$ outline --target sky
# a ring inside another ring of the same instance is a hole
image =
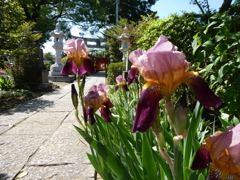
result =
[[[158,0],[154,6],[152,6],[151,10],[153,11],[157,11],[158,16],[162,19],[163,19],[174,13],[176,13],[180,15],[183,12],[181,11],[190,12],[196,12],[196,13],[200,12],[199,7],[198,9],[197,5],[189,4],[190,0]],[[209,0],[209,4],[211,9],[219,9],[223,1],[224,0]],[[53,43],[53,41],[49,41],[43,45],[46,47],[43,50],[44,53],[49,52],[50,52],[55,55],[55,51],[52,47]],[[80,30],[76,27],[73,27],[71,30],[71,34],[75,36],[79,36],[79,34]]]
[[[174,13],[182,14],[181,13],[182,11],[191,12],[196,12],[196,13],[200,12],[200,10],[197,5],[189,4],[190,0],[158,0],[154,6],[152,6],[151,10],[153,11],[157,11],[158,16],[161,18],[165,18],[170,15]],[[223,1],[224,0],[208,0],[210,8],[211,9],[219,9]]]

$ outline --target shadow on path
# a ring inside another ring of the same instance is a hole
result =
[[[8,175],[4,173],[0,173],[0,180],[6,180],[10,177]]]
[[[38,98],[34,99],[33,99],[29,101],[16,106],[11,109],[8,110],[1,113],[0,114],[1,115],[9,115],[13,114],[17,112],[23,112],[28,113],[37,111],[42,110],[43,110],[48,107],[51,107],[54,103],[54,101],[45,100]]]
[[[104,71],[98,71],[97,73],[93,74],[92,74],[86,77],[105,77],[106,76],[106,72]]]

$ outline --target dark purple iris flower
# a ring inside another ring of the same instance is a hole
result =
[[[124,91],[129,91],[129,90],[126,83],[126,79],[121,75],[120,75],[116,77],[116,80],[117,84],[115,88],[115,91],[118,90],[119,86],[121,86]]]
[[[100,109],[101,116],[103,117],[106,122],[112,122],[112,120],[110,118],[111,113],[109,109],[113,107],[113,105],[110,100],[107,96],[109,89],[107,85],[102,83],[97,86],[95,85],[92,87],[90,89],[87,95],[85,96],[84,97],[84,117],[86,122],[88,121],[93,125],[96,121],[94,115],[95,112],[99,109]]]

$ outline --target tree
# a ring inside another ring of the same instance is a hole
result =
[[[29,0],[17,0],[20,4],[24,11],[25,16],[27,21],[34,22],[36,23],[34,30],[39,31],[43,33],[43,37],[41,41],[42,45],[49,37],[49,32],[54,29],[57,21],[62,21],[62,29],[69,34],[71,25],[79,25],[85,30],[90,28],[90,31],[95,32],[106,25],[115,23],[115,10],[114,6],[115,0],[98,0],[100,1],[92,0]],[[142,0],[129,1],[125,0],[120,2],[119,9],[119,13],[120,17],[127,18],[135,21],[140,20],[140,15],[146,15],[153,12],[150,9],[151,5],[155,4],[156,0],[150,0],[146,1]]]
[[[5,1],[1,2],[0,7],[0,48],[1,46],[0,53],[0,59],[4,59],[6,58],[14,60],[14,65],[11,69],[14,80],[15,88],[22,88],[24,85],[24,80],[25,72],[26,68],[31,68],[32,62],[36,59],[35,57],[38,41],[41,36],[40,34],[33,31],[34,22],[25,22],[25,18],[23,9],[19,5],[17,1]]]
[[[13,1],[14,2],[6,1],[2,1],[4,2],[0,2],[0,43],[1,51],[4,49],[15,49],[15,47],[13,47],[13,41],[17,38],[11,38],[11,34],[18,29],[21,24],[24,23],[24,13],[22,9],[20,8],[18,3]]]
[[[48,52],[43,55],[43,56],[45,60],[50,61],[53,65],[55,58],[55,56],[53,55],[49,52]]]
[[[13,1],[3,1],[0,5],[0,48],[1,46],[0,53],[0,57],[7,56],[12,56],[12,58],[18,54],[26,53],[30,53],[34,47],[36,47],[37,42],[40,37],[40,34],[36,33],[32,30],[34,23],[30,22],[26,23],[24,19],[25,19],[24,13],[22,8],[21,8],[17,2]],[[34,46],[32,46],[33,44],[34,42]]]
[[[119,19],[127,19],[130,21],[139,22],[141,19],[142,14],[144,16],[152,14],[156,14],[156,12],[151,11],[151,6],[155,4],[157,0],[133,0],[135,1],[127,0],[117,0],[119,4],[118,7],[118,13]],[[108,24],[114,24],[116,19],[115,16],[115,9],[116,0],[99,0],[100,3],[102,7],[106,7],[105,9],[105,13],[108,14],[107,19]],[[111,6],[108,5],[110,4]]]
[[[221,13],[225,12],[231,9],[233,0],[223,0],[223,2],[221,6],[218,11],[214,10],[211,9],[209,5],[208,0],[192,0],[189,2],[198,6],[202,14],[212,14],[216,12]],[[239,2],[239,0],[235,0],[235,3]]]
[[[106,45],[109,47],[108,50],[107,49],[110,59],[114,62],[122,62],[122,58],[123,54],[122,53],[119,49],[121,45],[121,42],[118,37],[122,34],[125,33],[129,35],[129,41],[134,42],[133,38],[135,37],[130,34],[135,31],[136,22],[135,24],[132,20],[130,23],[127,19],[120,19],[117,25],[115,25],[105,30],[104,35],[105,40],[106,38]],[[123,29],[126,27],[127,27],[127,31]],[[126,43],[129,45],[130,45],[127,41]],[[131,45],[130,48],[132,45],[131,43]]]

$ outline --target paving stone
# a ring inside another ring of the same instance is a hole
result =
[[[71,99],[70,97],[66,100],[60,100],[56,101],[53,105],[48,107],[43,110],[44,111],[52,111],[56,112],[57,111],[61,112],[63,111],[67,111],[69,112],[73,110],[74,108],[72,105]]]
[[[7,126],[11,127],[16,124],[22,121],[36,113],[37,112],[30,112],[32,113],[26,112],[12,112],[10,113],[6,112],[0,115],[1,118],[0,121],[0,125],[3,126]]]
[[[43,109],[54,104],[54,101],[46,99],[38,98],[34,98],[36,99],[33,99],[29,101],[19,105],[15,107],[10,111],[13,113],[20,112],[29,113],[39,111],[45,110]]]
[[[18,179],[25,180],[50,180],[92,180],[94,179],[93,174],[94,176],[94,172],[88,170],[87,166],[92,166],[89,164],[82,164],[82,167],[80,168],[76,167],[75,164],[69,164],[67,165],[62,165],[39,167],[28,167],[24,170],[27,175]]]
[[[7,125],[0,125],[0,134],[1,134],[11,128],[11,126]]]
[[[10,134],[15,135],[19,134],[20,135],[27,135],[25,134],[34,135],[38,135],[36,134],[43,135],[41,134],[49,135],[53,134],[58,128],[61,124],[65,118],[69,113],[70,112],[38,112],[32,116],[16,126],[11,129],[5,133],[6,135]]]
[[[48,94],[45,94],[38,98],[39,99],[43,100],[54,101],[60,98],[66,94],[61,94],[63,93],[59,90],[55,90],[55,91],[47,93]]]
[[[41,136],[37,135],[3,135],[1,136],[0,137],[0,174],[5,174],[11,179],[21,170],[28,161],[30,156],[34,154],[37,149],[48,139],[48,136],[44,135]]]
[[[69,123],[76,126],[80,126],[75,117],[75,110],[73,110],[66,118],[63,123]],[[79,108],[79,117],[82,121],[83,124],[84,122],[82,118],[81,119],[82,113],[81,108]]]
[[[92,179],[94,172],[94,170],[88,159],[87,160],[86,152],[89,152],[89,147],[85,144],[81,143],[84,141],[78,133],[71,123],[64,123],[53,135],[39,150],[26,165],[25,170],[28,174],[21,179],[41,179],[42,176],[45,179]]]

